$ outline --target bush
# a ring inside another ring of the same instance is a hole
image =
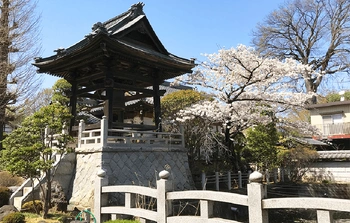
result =
[[[327,102],[335,102],[340,101],[341,97],[338,93],[332,93],[326,96],[326,98]]]
[[[11,186],[16,186],[20,185],[23,181],[22,177],[14,176],[10,173],[6,171],[0,171],[0,186],[8,187]]]
[[[33,201],[29,201],[23,204],[22,206],[22,210],[26,211],[27,212],[34,213],[38,213],[43,210],[43,205],[41,201],[39,200],[35,200],[33,204]]]
[[[7,215],[3,218],[3,223],[25,223],[25,217],[22,213],[18,212],[14,212],[12,213],[11,213]]]
[[[0,186],[0,207],[2,207],[4,205],[8,205],[9,203],[9,199],[11,195],[11,193],[10,189],[6,187]]]

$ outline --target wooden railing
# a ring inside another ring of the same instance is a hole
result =
[[[338,123],[336,124],[323,124],[315,125],[315,127],[316,127],[321,131],[323,136],[327,136],[338,135],[350,134],[350,123]]]
[[[167,179],[170,174],[166,171],[161,171],[159,175],[161,179],[157,181],[157,189],[143,187],[134,185],[130,186],[108,186],[108,179],[105,171],[101,170],[95,182],[95,202],[94,211],[97,222],[102,222],[108,218],[115,219],[117,214],[122,214],[140,217],[144,222],[153,221],[160,223],[174,223],[189,222],[193,223],[208,222],[214,222],[218,223],[223,222],[238,222],[232,220],[224,219],[217,217],[213,217],[213,212],[214,202],[223,202],[235,205],[248,206],[249,223],[268,223],[268,210],[273,209],[294,208],[309,209],[313,209],[317,210],[317,223],[333,223],[333,211],[350,212],[350,200],[343,199],[299,197],[297,198],[266,198],[265,185],[261,183],[262,179],[262,174],[254,171],[249,178],[250,182],[247,186],[247,195],[223,192],[194,190],[188,191],[172,191],[172,181]],[[199,200],[200,216],[177,216],[172,213],[172,202],[176,200]],[[140,208],[136,206],[136,198],[138,195],[151,197],[157,200],[156,206],[156,210],[148,210]],[[108,206],[108,193],[125,193],[125,206]]]
[[[140,131],[120,129],[108,129],[108,120],[104,116],[99,129],[89,130],[86,131],[84,121],[81,121],[79,125],[78,136],[78,148],[96,147],[94,146],[98,145],[103,147],[108,146],[114,147],[112,146],[140,146],[140,144],[147,145],[152,147],[168,145],[175,146],[184,146],[184,142],[183,135],[178,133],[171,133],[148,131]]]

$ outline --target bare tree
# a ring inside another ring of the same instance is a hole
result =
[[[31,64],[32,59],[39,54],[40,46],[38,45],[39,41],[39,31],[38,33],[39,17],[35,14],[36,2],[31,0],[1,0],[0,3],[0,143],[3,138],[3,127],[7,120],[5,112],[9,105],[18,104],[24,99],[27,98],[35,92],[42,83],[36,74],[34,67]]]
[[[291,0],[271,13],[262,24],[258,24],[257,28],[253,33],[253,43],[257,49],[264,53],[269,53],[282,59],[287,58],[292,58],[297,60],[301,63],[310,65],[315,72],[301,74],[300,77],[304,79],[305,88],[307,92],[317,92],[318,88],[323,80],[341,72],[349,72],[350,62],[350,0]],[[314,97],[313,103],[316,103],[316,97]]]

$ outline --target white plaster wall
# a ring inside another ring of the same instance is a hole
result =
[[[310,110],[311,120],[311,124],[316,125],[322,125],[323,123],[322,115],[319,113],[327,113],[332,114],[330,113],[344,112],[343,118],[343,122],[350,122],[350,106],[348,105],[337,105],[330,107],[318,108],[312,109]]]
[[[310,169],[307,174],[307,177],[318,181],[327,180],[329,181],[343,183],[350,182],[350,162],[320,162],[316,163],[312,163],[310,166]]]

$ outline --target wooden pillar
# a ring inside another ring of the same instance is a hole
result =
[[[75,79],[74,80],[70,82],[71,86],[70,104],[70,111],[72,116],[69,127],[69,133],[71,133],[73,127],[77,116],[77,110],[76,112],[77,102],[77,83]]]
[[[108,63],[109,62],[107,62],[104,68],[105,79],[105,83],[106,97],[107,98],[105,102],[104,109],[104,116],[106,116],[108,120],[108,128],[110,128],[112,127],[113,119],[113,108],[114,90],[114,84],[113,75],[109,68]]]
[[[159,86],[159,82],[155,78],[153,85],[153,92],[154,110],[154,114],[155,124],[158,132],[162,132],[161,117],[161,108],[160,99]]]

